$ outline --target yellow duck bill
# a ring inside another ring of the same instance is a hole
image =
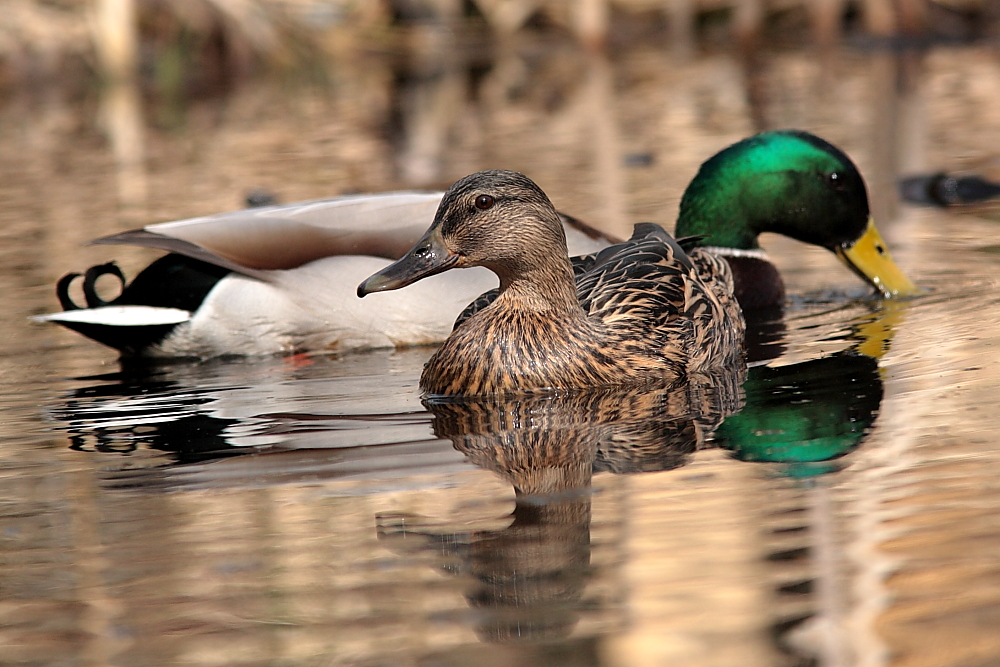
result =
[[[859,239],[849,246],[840,246],[835,249],[835,253],[844,264],[871,285],[886,298],[911,296],[919,294],[919,290],[893,261],[885,244],[876,228],[873,220],[869,218],[867,229]]]
[[[435,226],[405,255],[397,261],[369,277],[358,286],[357,294],[360,299],[368,294],[402,288],[419,280],[445,271],[456,264],[460,256],[447,248],[442,240],[439,227]]]

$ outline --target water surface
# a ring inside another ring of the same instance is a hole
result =
[[[394,104],[390,63],[343,70],[330,88],[289,90],[266,82],[246,85],[227,98],[190,105],[181,128],[147,131],[146,202],[119,208],[119,171],[95,126],[92,107],[51,96],[8,100],[0,110],[0,292],[5,314],[0,359],[3,446],[0,450],[0,640],[4,663],[30,665],[807,665],[992,665],[1000,662],[1000,419],[995,408],[1000,373],[997,224],[982,215],[900,208],[890,190],[899,169],[970,168],[986,159],[998,131],[1000,65],[987,49],[943,49],[927,54],[917,86],[895,95],[893,61],[884,54],[841,53],[828,72],[807,52],[770,54],[763,116],[771,125],[808,128],[843,146],[861,165],[896,260],[928,293],[908,303],[879,302],[826,252],[776,238],[767,241],[793,295],[768,365],[751,368],[742,394],[728,377],[659,393],[467,407],[424,405],[415,384],[430,349],[177,363],[151,368],[118,365],[113,353],[68,332],[27,322],[27,316],[56,308],[52,287],[58,276],[116,256],[130,277],[155,254],[78,244],[138,224],[236,208],[249,187],[266,186],[285,201],[379,188],[445,184],[475,169],[500,166],[524,170],[539,182],[560,208],[618,233],[639,219],[671,223],[683,186],[706,156],[753,131],[740,63],[725,53],[679,64],[660,51],[636,48],[607,63],[560,51],[549,56],[539,78],[519,79],[516,53],[478,79],[460,71],[422,83],[421,95],[446,95],[451,85],[472,91],[453,114],[421,116],[416,104],[405,128],[437,128],[438,144],[413,130],[400,142],[384,132]],[[902,138],[884,155],[887,107]]]

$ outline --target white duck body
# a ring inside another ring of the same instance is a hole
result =
[[[188,322],[178,325],[162,342],[147,349],[147,356],[186,356],[209,357],[224,354],[256,355],[322,349],[347,351],[371,348],[432,344],[444,340],[450,332],[457,316],[468,304],[483,292],[496,287],[496,278],[488,271],[469,271],[458,280],[441,280],[421,291],[401,298],[388,298],[371,305],[356,297],[356,284],[392,262],[378,257],[350,255],[319,259],[296,269],[273,272],[273,283],[233,273],[220,280]]]
[[[430,224],[443,193],[402,192],[347,197],[259,208],[154,225],[96,240],[97,244],[127,244],[161,248],[218,268],[220,275],[204,296],[183,308],[163,306],[171,287],[159,275],[153,281],[157,295],[147,300],[131,288],[141,282],[142,273],[117,300],[105,305],[88,295],[89,308],[77,308],[60,293],[66,311],[35,318],[60,323],[132,356],[205,358],[223,355],[258,355],[327,349],[342,352],[372,348],[435,344],[447,338],[459,313],[480,294],[497,286],[496,276],[481,268],[446,273],[426,280],[406,292],[381,294],[363,301],[356,296],[356,285],[404,254],[420,238]],[[573,220],[565,219],[571,253],[586,255],[608,245],[608,241]],[[107,265],[88,270],[87,281],[118,270]]]

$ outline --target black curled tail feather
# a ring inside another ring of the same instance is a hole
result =
[[[114,275],[120,282],[119,296],[123,293],[126,285],[126,280],[123,273],[116,263],[112,261],[107,263],[90,267],[84,274],[84,280],[83,289],[86,302],[89,308],[95,308],[108,305],[109,302],[101,298],[96,291],[96,282],[102,275]]]
[[[127,283],[123,273],[115,262],[92,266],[85,272],[83,288],[87,308],[97,308],[110,305],[117,306],[131,306],[136,305],[179,309],[194,312],[199,308],[208,294],[220,280],[232,272],[227,269],[181,255],[171,253],[154,261],[134,278],[131,283]],[[65,275],[56,284],[56,295],[64,310],[77,310],[83,308],[73,301],[69,294],[70,285],[82,274],[73,272]],[[96,282],[102,275],[114,275],[121,283],[121,292],[114,300],[106,301],[96,293]]]
[[[64,311],[79,310],[83,307],[75,303],[69,294],[69,290],[73,282],[82,275],[84,279],[83,286],[84,297],[87,308],[96,308],[110,304],[97,294],[96,287],[96,282],[102,275],[114,275],[120,282],[120,291],[119,296],[124,292],[126,284],[125,275],[114,261],[103,264],[92,266],[83,274],[73,272],[65,274],[56,284],[56,295]]]
[[[126,283],[124,275],[114,263],[93,266],[83,274],[86,303],[88,308],[140,306],[183,310],[193,313],[198,310],[213,289],[230,271],[224,268],[178,254],[169,254],[156,260],[136,276],[131,283]],[[144,354],[147,349],[162,342],[179,325],[174,323],[162,324],[115,324],[101,322],[98,317],[96,321],[55,321],[79,333],[118,350],[127,356]],[[112,302],[104,301],[96,292],[96,281],[105,274],[114,275],[122,282],[122,291]],[[78,273],[69,273],[57,282],[56,294],[64,310],[70,311],[82,309],[70,297],[69,290],[74,280],[82,276]]]
[[[82,273],[72,272],[66,274],[60,278],[56,285],[56,294],[61,306],[64,311],[78,310],[82,308],[74,302],[69,294],[69,289],[73,281],[77,278],[81,277]]]

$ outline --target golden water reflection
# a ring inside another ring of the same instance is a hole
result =
[[[592,477],[595,471],[612,471],[618,474],[674,469],[684,464],[726,415],[739,409],[741,368],[666,389],[646,388],[642,391],[594,393],[453,402],[433,401],[426,405],[433,414],[435,435],[449,439],[470,463],[494,472],[513,487],[515,494],[509,525],[502,528],[470,532],[422,524],[420,516],[396,514],[379,516],[379,537],[402,553],[433,553],[440,569],[469,579],[464,595],[477,612],[476,631],[481,640],[498,643],[536,643],[563,639],[574,633],[583,616],[588,633],[595,632],[593,616],[608,616],[600,631],[605,634],[623,623],[622,609],[611,615],[606,608],[620,605],[625,591],[615,590],[595,596],[591,582],[599,578],[621,583],[608,565],[591,567]],[[616,554],[615,563],[624,559],[624,554]]]

